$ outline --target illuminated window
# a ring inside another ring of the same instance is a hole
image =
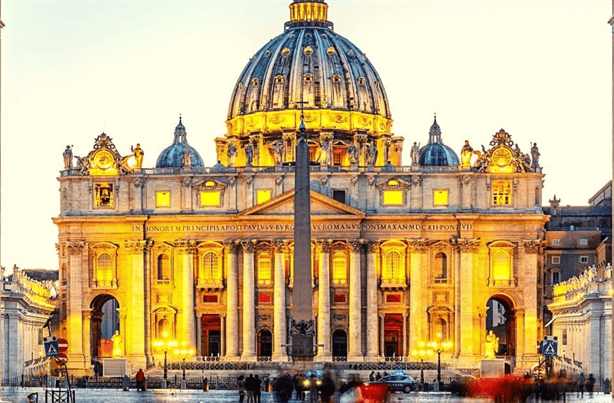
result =
[[[442,318],[439,318],[436,323],[436,332],[435,332],[438,336],[438,338],[445,340],[448,338],[448,329],[446,320]]]
[[[113,186],[112,184],[104,183],[98,183],[94,185],[95,193],[95,199],[94,203],[95,207],[99,207],[106,208],[113,207],[114,203]]]
[[[347,262],[345,254],[342,252],[336,252],[333,257],[333,273],[332,278],[333,284],[347,284]]]
[[[512,201],[511,190],[511,181],[492,181],[492,205],[511,205]]]
[[[433,205],[436,206],[447,206],[448,204],[448,190],[446,189],[442,189],[440,190],[434,190],[433,193]]]
[[[171,203],[170,196],[170,192],[166,191],[160,191],[156,192],[156,207],[170,207]]]
[[[164,318],[158,321],[157,331],[157,334],[158,338],[165,338],[172,337],[172,328],[170,322],[165,318]]]
[[[492,269],[493,279],[498,280],[509,280],[511,277],[511,261],[510,256],[508,252],[503,250],[498,250],[493,254]]]
[[[171,274],[171,269],[169,256],[166,254],[162,254],[158,256],[158,281],[166,281],[170,280]]]
[[[200,192],[201,206],[206,207],[218,207],[220,206],[221,196],[219,191],[204,191]]]
[[[97,260],[96,275],[96,279],[98,286],[105,286],[110,287],[112,283],[113,278],[112,261],[112,257],[107,253],[103,253],[98,256]]]
[[[260,204],[265,202],[271,199],[271,190],[267,189],[261,189],[257,190],[257,204]]]
[[[392,250],[385,254],[384,261],[384,266],[382,272],[382,281],[386,283],[400,283],[404,281],[404,273],[402,255],[397,251]]]
[[[388,186],[393,187],[397,187],[399,184],[398,180],[392,179],[387,182]]]
[[[209,180],[205,182],[205,188],[208,189],[214,189],[216,185],[215,181]]]
[[[391,206],[395,205],[398,206],[403,205],[403,191],[401,190],[384,190],[383,195],[383,204],[387,206]]]
[[[219,256],[215,253],[210,251],[203,254],[201,269],[199,275],[199,282],[206,284],[213,284],[220,283],[222,279],[221,269]]]
[[[447,254],[440,252],[435,255],[434,266],[435,279],[435,283],[447,283]]]
[[[258,259],[258,284],[271,284],[272,277],[271,256],[267,253],[261,253]]]

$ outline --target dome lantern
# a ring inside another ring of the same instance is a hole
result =
[[[449,147],[443,144],[441,137],[441,129],[437,122],[436,117],[435,117],[429,131],[429,143],[420,149],[418,162],[420,166],[456,166],[460,165],[460,161],[458,155]]]
[[[295,0],[290,6],[290,20],[292,23],[301,22],[327,22],[328,5],[324,1],[316,0]]]

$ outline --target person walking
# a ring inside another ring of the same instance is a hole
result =
[[[247,396],[247,403],[254,403],[254,379],[253,374],[249,374],[249,375],[245,381],[245,388]]]
[[[594,386],[596,381],[592,373],[590,373],[588,378],[586,382],[586,389],[589,394],[590,398],[594,398],[593,397]]]
[[[139,369],[139,370],[136,375],[136,383],[137,391],[144,391],[143,380],[144,382],[145,375],[142,369]]]
[[[245,398],[245,384],[244,377],[245,376],[241,375],[237,378],[237,388],[239,395],[239,403],[243,403],[243,402]]]
[[[276,381],[275,386],[275,390],[277,394],[280,403],[287,403],[290,399],[292,395],[293,387],[293,380],[288,373],[285,373]]]
[[[260,380],[258,375],[256,374],[254,378],[253,386],[254,398],[254,403],[261,403],[261,380]]]
[[[577,388],[578,386],[577,396],[583,398],[583,395],[586,383],[586,379],[583,373],[580,373],[577,380]]]

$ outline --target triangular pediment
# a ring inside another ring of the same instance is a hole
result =
[[[312,217],[325,216],[343,216],[346,218],[362,218],[366,215],[364,212],[319,193],[312,190],[310,191],[311,207],[311,213]],[[290,216],[294,214],[294,188],[263,203],[240,212],[238,216]]]

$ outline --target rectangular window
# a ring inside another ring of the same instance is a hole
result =
[[[433,190],[433,205],[436,206],[448,206],[448,190],[446,189],[436,189],[438,190]]]
[[[584,238],[580,238],[582,239],[579,239],[579,245],[582,246],[587,246],[588,244],[588,239]]]
[[[566,346],[567,344],[567,330],[565,327],[563,330],[562,328],[562,333],[561,337],[562,341],[561,340],[562,345]]]
[[[511,185],[511,181],[492,181],[492,204],[497,205],[508,206],[512,204]]]
[[[558,245],[556,246],[560,245],[560,239],[552,239],[552,245]]]
[[[262,293],[258,294],[258,302],[261,304],[270,304],[272,301],[272,297],[270,293]]]
[[[345,303],[346,301],[346,295],[344,294],[334,294],[333,299],[334,302],[337,303]]]
[[[218,296],[216,295],[205,294],[204,296],[203,294],[203,302],[206,303],[217,303],[218,301]]]
[[[258,189],[257,192],[257,204],[260,204],[265,202],[271,199],[271,190],[269,189]]]
[[[170,192],[168,191],[157,191],[156,194],[156,207],[170,207],[171,203]]]
[[[200,194],[201,207],[218,207],[220,206],[221,196],[219,191],[202,191]]]
[[[560,275],[558,271],[556,271],[552,273],[552,284],[558,284],[560,281]]]
[[[386,294],[386,302],[389,303],[401,303],[401,294]]]
[[[342,203],[346,203],[346,194],[344,190],[333,190],[333,199]]]
[[[589,257],[587,256],[580,256],[580,260],[579,258],[580,263],[588,263],[589,261]]]
[[[560,264],[560,256],[552,256],[551,260],[552,264],[556,264],[556,265]]]
[[[399,206],[403,205],[403,191],[401,190],[384,190],[383,195],[383,204],[387,206]]]
[[[98,183],[94,185],[95,195],[95,199],[94,206],[104,208],[113,208],[114,202],[113,185],[108,183]]]

